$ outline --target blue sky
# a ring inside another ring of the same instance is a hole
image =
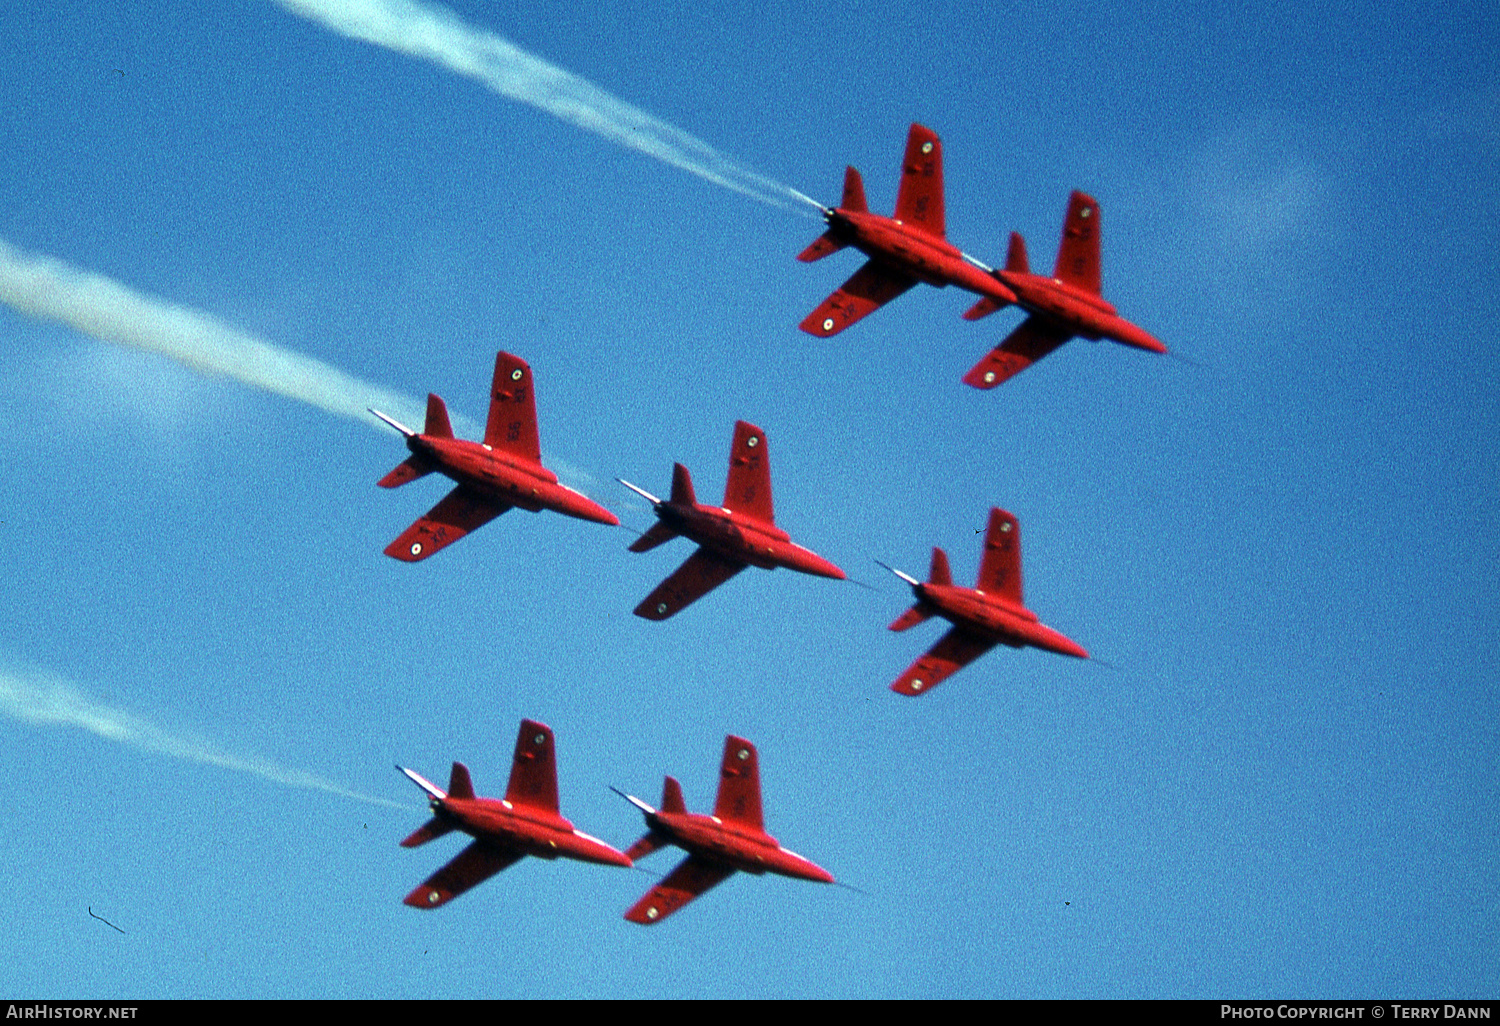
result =
[[[1499,30],[1487,4],[1441,4],[1393,13],[1203,5],[762,4],[450,5],[451,12],[710,145],[739,166],[831,203],[847,162],[862,170],[873,209],[889,211],[907,124],[921,120],[944,138],[949,238],[994,265],[1016,229],[1049,267],[1070,188],[1101,202],[1105,297],[1189,361],[1077,340],[991,394],[958,380],[1021,316],[962,322],[968,295],[920,287],[832,341],[813,340],[794,325],[859,265],[849,252],[808,267],[793,258],[821,229],[803,210],[764,203],[592,134],[422,58],[352,39],[272,2],[0,10],[10,72],[0,80],[0,223],[4,554],[12,586],[0,591],[0,738],[11,757],[0,988],[16,996],[1493,997],[1500,983],[1496,614],[1500,279],[1485,216],[1500,200]],[[391,493],[374,486],[405,450],[374,418],[347,415],[110,341],[28,306],[37,268],[114,283],[145,305],[303,357],[302,380],[338,373],[414,403],[431,390],[475,424],[498,348],[523,355],[536,372],[543,458],[639,532],[652,517],[613,477],[661,492],[681,460],[706,498],[719,495],[734,420],[767,430],[780,525],[877,591],[788,573],[747,572],[664,625],[629,612],[691,550],[685,542],[633,556],[630,530],[513,511],[424,565],[397,564],[380,550],[444,491],[430,479]],[[665,772],[704,810],[726,732],[759,744],[769,831],[859,891],[741,875],[652,930],[620,918],[652,880],[641,872],[528,860],[432,915],[399,900],[460,846],[397,847],[425,814],[394,761],[438,779],[460,758],[483,794],[503,793],[517,721],[529,715],[556,730],[563,814],[620,848],[640,835],[640,819],[607,784],[656,800]],[[1111,666],[1000,649],[916,701],[886,687],[942,630],[885,631],[909,596],[873,559],[919,573],[937,544],[971,582],[990,505],[1021,518],[1028,605]]]

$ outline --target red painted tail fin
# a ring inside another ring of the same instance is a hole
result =
[[[696,496],[688,468],[679,463],[674,463],[672,486],[669,502],[678,505],[696,505]]]
[[[558,801],[554,737],[550,727],[535,721],[523,720],[520,726],[506,798],[514,804],[547,811],[555,815],[558,811]]]
[[[1053,277],[1057,279],[1095,294],[1101,294],[1099,207],[1093,198],[1079,191],[1075,191],[1071,194]]]
[[[944,550],[935,546],[932,551],[928,583],[943,586],[952,586],[953,580],[948,559]]]
[[[981,591],[1002,596],[1019,605],[1023,603],[1023,591],[1019,527],[1017,519],[1011,514],[998,508],[992,508],[986,532],[977,586]]]
[[[765,433],[756,426],[743,421],[737,421],[733,438],[723,507],[767,523],[774,523],[774,518],[768,450]]]
[[[447,797],[451,799],[475,799],[475,794],[468,770],[465,764],[455,761],[452,765]]]
[[[659,811],[671,814],[686,814],[687,811],[680,784],[674,777],[666,776],[664,780],[663,794]]]
[[[902,166],[902,172],[894,217],[898,221],[941,238],[945,236],[945,215],[941,141],[929,128],[913,123],[910,129]]]
[[[1020,274],[1030,274],[1029,261],[1025,242],[1023,237],[1017,232],[1010,233],[1005,270]]]
[[[868,213],[868,206],[860,173],[853,166],[846,166],[846,171],[840,208],[846,211],[858,213]]]
[[[525,360],[501,351],[496,359],[490,395],[490,403],[484,438],[484,443],[492,448],[532,462],[540,462],[540,454],[534,391],[531,369]]]
[[[450,439],[454,437],[445,403],[439,396],[430,393],[428,397],[424,434],[435,437]]]
[[[763,832],[760,783],[758,767],[758,756],[755,746],[747,740],[731,735],[726,738],[714,815],[720,819]]]

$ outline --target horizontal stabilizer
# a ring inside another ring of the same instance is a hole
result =
[[[417,456],[413,455],[401,463],[381,479],[378,484],[381,488],[396,488],[418,479],[432,472],[433,468],[428,461]]]
[[[889,630],[896,632],[901,632],[928,620],[932,614],[930,610],[921,603],[917,603],[908,609],[889,626]]]
[[[668,839],[654,831],[649,831],[627,849],[625,854],[633,862],[653,853],[671,843]]]
[[[841,250],[846,244],[834,239],[831,232],[825,232],[798,255],[798,260],[809,263],[814,262]]]
[[[977,321],[1003,308],[1003,304],[991,297],[986,296],[982,298],[963,314],[963,319],[970,321]]]
[[[628,551],[639,553],[646,552],[679,536],[677,531],[662,522],[658,521],[639,538],[628,547]]]
[[[411,848],[419,846],[439,837],[444,836],[455,828],[450,824],[434,818],[425,824],[402,841],[401,846]]]

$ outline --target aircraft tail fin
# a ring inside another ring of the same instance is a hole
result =
[[[446,406],[443,400],[435,394],[429,392],[424,430],[424,434],[435,437],[450,439],[455,438]]]
[[[1020,274],[1030,274],[1028,253],[1024,239],[1017,231],[1010,234],[1005,270]]]
[[[685,814],[687,811],[680,784],[673,776],[666,776],[664,780],[663,795],[659,811],[671,814]]]
[[[677,505],[696,505],[696,497],[690,474],[687,468],[679,463],[674,463],[670,503]]]
[[[1071,194],[1053,277],[1094,294],[1101,294],[1099,207],[1092,197],[1075,190]]]
[[[927,583],[942,586],[952,586],[953,580],[948,558],[944,550],[938,547],[933,547],[928,581]]]
[[[465,764],[455,761],[452,766],[448,791],[448,797],[464,800],[471,800],[475,798],[475,794],[471,781],[469,772]]]
[[[860,213],[868,213],[868,206],[861,175],[853,166],[846,166],[845,177],[841,202],[841,209],[851,212]]]

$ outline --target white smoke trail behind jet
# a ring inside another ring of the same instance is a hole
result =
[[[365,412],[372,405],[421,425],[424,408],[413,399],[358,379],[312,357],[286,350],[205,314],[139,293],[107,277],[87,272],[51,258],[25,253],[0,239],[0,301],[30,317],[60,322],[91,337],[164,355],[205,374],[223,374],[250,385],[307,403],[327,412],[358,420],[380,431],[385,429]]]
[[[358,793],[303,771],[287,768],[265,759],[228,753],[201,739],[173,734],[142,718],[90,699],[70,682],[44,671],[0,669],[0,713],[26,723],[75,727],[113,741],[151,752],[253,775],[289,787],[317,790],[371,804],[395,808],[410,808],[401,803]]]
[[[791,188],[752,171],[697,138],[518,47],[497,34],[466,24],[456,13],[444,7],[407,0],[275,0],[285,9],[349,37],[437,63],[453,72],[477,80],[499,94],[537,108],[595,134],[770,205],[788,208],[787,199],[817,204]]]

